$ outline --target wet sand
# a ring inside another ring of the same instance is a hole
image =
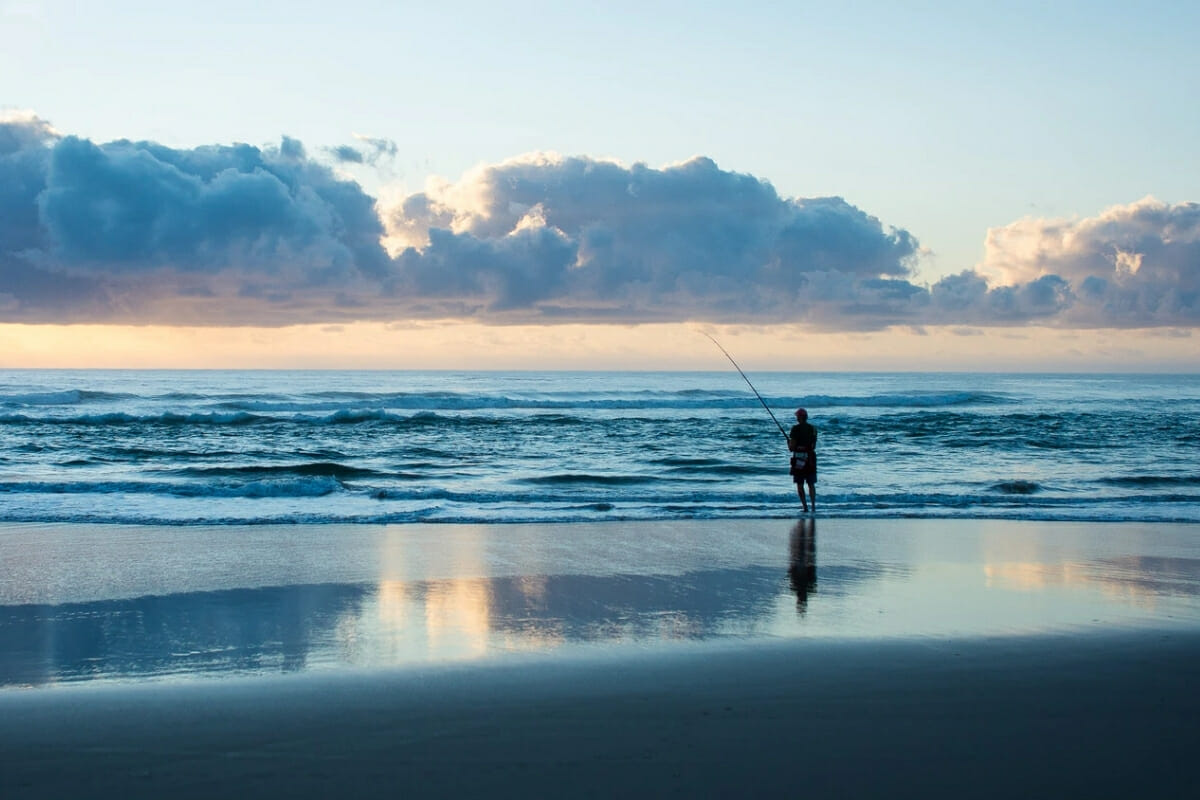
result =
[[[1194,760],[1200,715],[1200,636],[1176,635],[854,643],[765,642],[640,657],[565,659],[396,671],[9,693],[0,697],[0,792],[5,798],[112,797],[534,796],[1075,797],[1189,797],[1200,787]]]
[[[0,532],[0,767],[0,798],[84,797],[573,796],[1006,796],[1186,797],[1200,789],[1193,755],[1200,741],[1200,530],[1190,525],[820,520],[751,522],[383,529],[307,530],[8,528]]]

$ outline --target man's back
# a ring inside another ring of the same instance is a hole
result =
[[[792,427],[788,437],[789,441],[789,448],[794,451],[801,450],[810,451],[814,450],[817,439],[817,431],[814,426],[806,422],[799,422]]]

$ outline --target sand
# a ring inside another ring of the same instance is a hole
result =
[[[114,556],[106,579],[82,577],[107,549],[97,531],[16,528],[0,531],[0,555],[44,585],[0,584],[0,680],[0,797],[598,796],[1011,797],[1015,796],[1186,797],[1200,789],[1193,755],[1200,743],[1200,625],[1196,526],[819,521],[819,535],[780,521],[642,526],[349,532],[343,555],[296,567],[317,544],[306,531],[263,533],[228,568],[188,569],[187,540],[174,530],[130,532],[144,556],[134,565]],[[232,615],[255,631],[235,639],[252,660],[173,659],[171,643],[116,622],[147,613],[186,637],[223,636],[204,632]],[[271,659],[273,635],[309,619],[289,653],[307,660]],[[54,543],[56,560],[28,553],[38,541]],[[346,630],[376,643],[345,651]],[[180,589],[164,595],[142,595],[147,585]],[[36,639],[40,661],[22,655]]]
[[[143,797],[516,796],[926,796],[1188,797],[1200,787],[1194,762],[1200,715],[1200,636],[1142,636],[842,644],[769,643],[639,658],[570,660],[312,677],[246,679],[176,686],[144,685],[96,690],[34,691],[0,696],[0,787],[4,797]]]

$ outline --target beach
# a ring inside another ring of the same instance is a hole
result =
[[[1038,640],[817,645],[769,645],[643,658],[461,667],[382,674],[291,678],[180,686],[143,686],[1,697],[4,797],[204,797],[216,794],[263,797],[377,796],[388,792],[412,796],[720,796],[802,793],[807,796],[1003,796],[1187,797],[1198,785],[1192,757],[1197,743],[1195,682],[1200,640],[1194,635]]]
[[[1200,532],[1194,524],[1024,522],[997,520],[845,520],[820,518],[514,526],[183,527],[7,526],[0,533],[5,574],[0,586],[0,793],[7,797],[139,797],[379,795],[722,796],[784,792],[812,796],[1189,796],[1199,787],[1189,756],[1199,742],[1196,680],[1200,675]]]

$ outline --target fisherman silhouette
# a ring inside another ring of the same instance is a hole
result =
[[[790,563],[788,571],[790,587],[797,597],[797,611],[802,614],[806,611],[809,592],[815,592],[817,583],[816,570],[816,524],[814,518],[801,518],[793,527],[790,539]]]
[[[806,484],[812,501],[811,509],[815,514],[816,506],[815,484],[817,479],[817,460],[815,450],[817,439],[817,429],[807,422],[808,415],[806,409],[800,408],[795,413],[797,424],[793,426],[787,438],[789,449],[792,453],[790,471],[796,486],[804,511],[809,511],[810,507],[804,488]]]

